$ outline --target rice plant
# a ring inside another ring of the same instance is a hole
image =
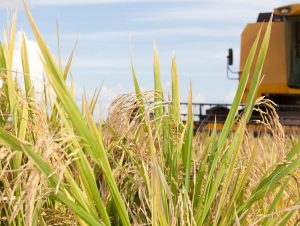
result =
[[[171,77],[172,83],[172,96],[166,99],[162,88],[158,50],[154,44],[154,91],[141,92],[131,56],[132,75],[135,90],[135,94],[126,94],[115,100],[110,109],[107,119],[98,123],[93,120],[93,113],[100,94],[97,90],[90,101],[83,93],[81,109],[77,104],[74,97],[74,86],[69,87],[67,83],[74,52],[70,56],[67,65],[62,65],[60,55],[57,61],[50,51],[25,3],[26,14],[40,49],[45,72],[44,91],[38,96],[35,91],[30,70],[25,37],[22,41],[21,53],[23,70],[24,84],[20,84],[15,78],[21,74],[12,70],[16,25],[16,13],[13,17],[10,29],[4,32],[4,40],[0,47],[0,75],[3,84],[0,91],[1,98],[0,157],[0,222],[4,225],[214,225],[282,225],[299,223],[300,193],[299,187],[300,145],[299,138],[295,135],[288,137],[283,134],[280,124],[270,124],[270,120],[276,121],[276,112],[266,114],[271,118],[264,123],[273,136],[265,134],[256,139],[247,130],[247,124],[254,108],[258,110],[260,101],[272,105],[269,101],[262,99],[256,100],[255,95],[261,76],[261,71],[267,52],[271,29],[271,23],[265,25],[265,32],[259,32],[251,50],[245,67],[229,114],[221,131],[214,129],[210,132],[194,133],[192,101],[192,83],[189,91],[187,120],[183,122],[180,116],[180,97],[176,57],[172,59]],[[238,107],[250,74],[252,83],[244,113],[237,121]]]

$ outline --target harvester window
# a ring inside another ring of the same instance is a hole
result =
[[[300,58],[300,24],[298,21],[295,25],[296,41],[295,45],[296,53],[296,57],[299,58]]]
[[[290,87],[299,88],[300,88],[300,18],[298,17],[292,17],[288,19],[287,24],[286,39],[287,37],[287,54],[290,56],[288,61],[290,65],[289,66],[289,70],[288,83]]]

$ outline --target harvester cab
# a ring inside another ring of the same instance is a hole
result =
[[[265,96],[272,100],[277,104],[282,106],[287,105],[300,106],[300,4],[295,5],[290,5],[277,8],[273,10],[273,18],[271,12],[267,13],[260,13],[256,23],[248,23],[242,33],[241,42],[240,70],[242,71],[245,65],[247,57],[249,53],[257,33],[261,27],[263,32],[265,31],[267,24],[272,17],[272,29],[267,56],[262,70],[263,78],[256,97]],[[245,102],[248,90],[250,84],[248,84],[244,95],[243,102]]]

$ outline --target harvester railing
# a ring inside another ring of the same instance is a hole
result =
[[[231,104],[221,103],[223,104],[217,103],[194,103],[192,104],[194,115],[194,121],[195,125],[200,126],[200,127],[208,123],[213,123],[216,118],[217,123],[224,123],[231,107]],[[300,126],[300,106],[296,105],[278,105],[274,106],[279,117],[279,120],[282,125],[291,126]],[[188,102],[181,102],[181,115],[183,120],[186,120],[187,114],[187,110]],[[260,119],[259,113],[254,111],[253,116],[252,114],[251,122],[256,122],[254,121]],[[244,111],[245,105],[241,104],[239,107],[239,115]],[[264,108],[262,105],[260,108]]]

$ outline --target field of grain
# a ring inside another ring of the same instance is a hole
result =
[[[22,43],[22,59],[23,73],[13,72],[12,68],[16,26],[16,16],[12,18],[11,28],[4,33],[5,38],[0,47],[0,73],[2,84],[0,91],[1,102],[0,135],[0,225],[152,225],[298,225],[300,220],[300,140],[297,134],[285,135],[281,126],[278,122],[275,114],[267,115],[266,125],[268,132],[255,137],[247,129],[247,123],[252,112],[262,102],[272,104],[265,100],[255,100],[254,98],[261,76],[261,70],[266,54],[271,28],[270,23],[264,36],[259,33],[251,51],[229,114],[222,130],[194,133],[192,105],[192,84],[189,93],[188,119],[183,123],[180,116],[180,94],[176,62],[176,58],[172,58],[172,71],[171,75],[172,93],[171,98],[164,97],[160,77],[158,50],[154,46],[154,92],[141,92],[132,59],[132,76],[135,93],[122,95],[114,101],[105,120],[99,122],[95,120],[93,114],[98,102],[98,92],[89,100],[83,95],[81,108],[77,104],[74,97],[74,87],[68,78],[73,56],[64,67],[53,56],[43,39],[28,9],[25,9],[37,42],[41,51],[46,76],[43,93],[39,94],[35,93],[29,66],[25,38]],[[244,113],[236,122],[236,115],[252,64],[256,69],[252,73],[252,83]],[[14,78],[19,76],[23,77],[24,84]],[[258,53],[258,61],[254,62],[255,53]],[[259,39],[263,39],[262,45],[258,47]]]

